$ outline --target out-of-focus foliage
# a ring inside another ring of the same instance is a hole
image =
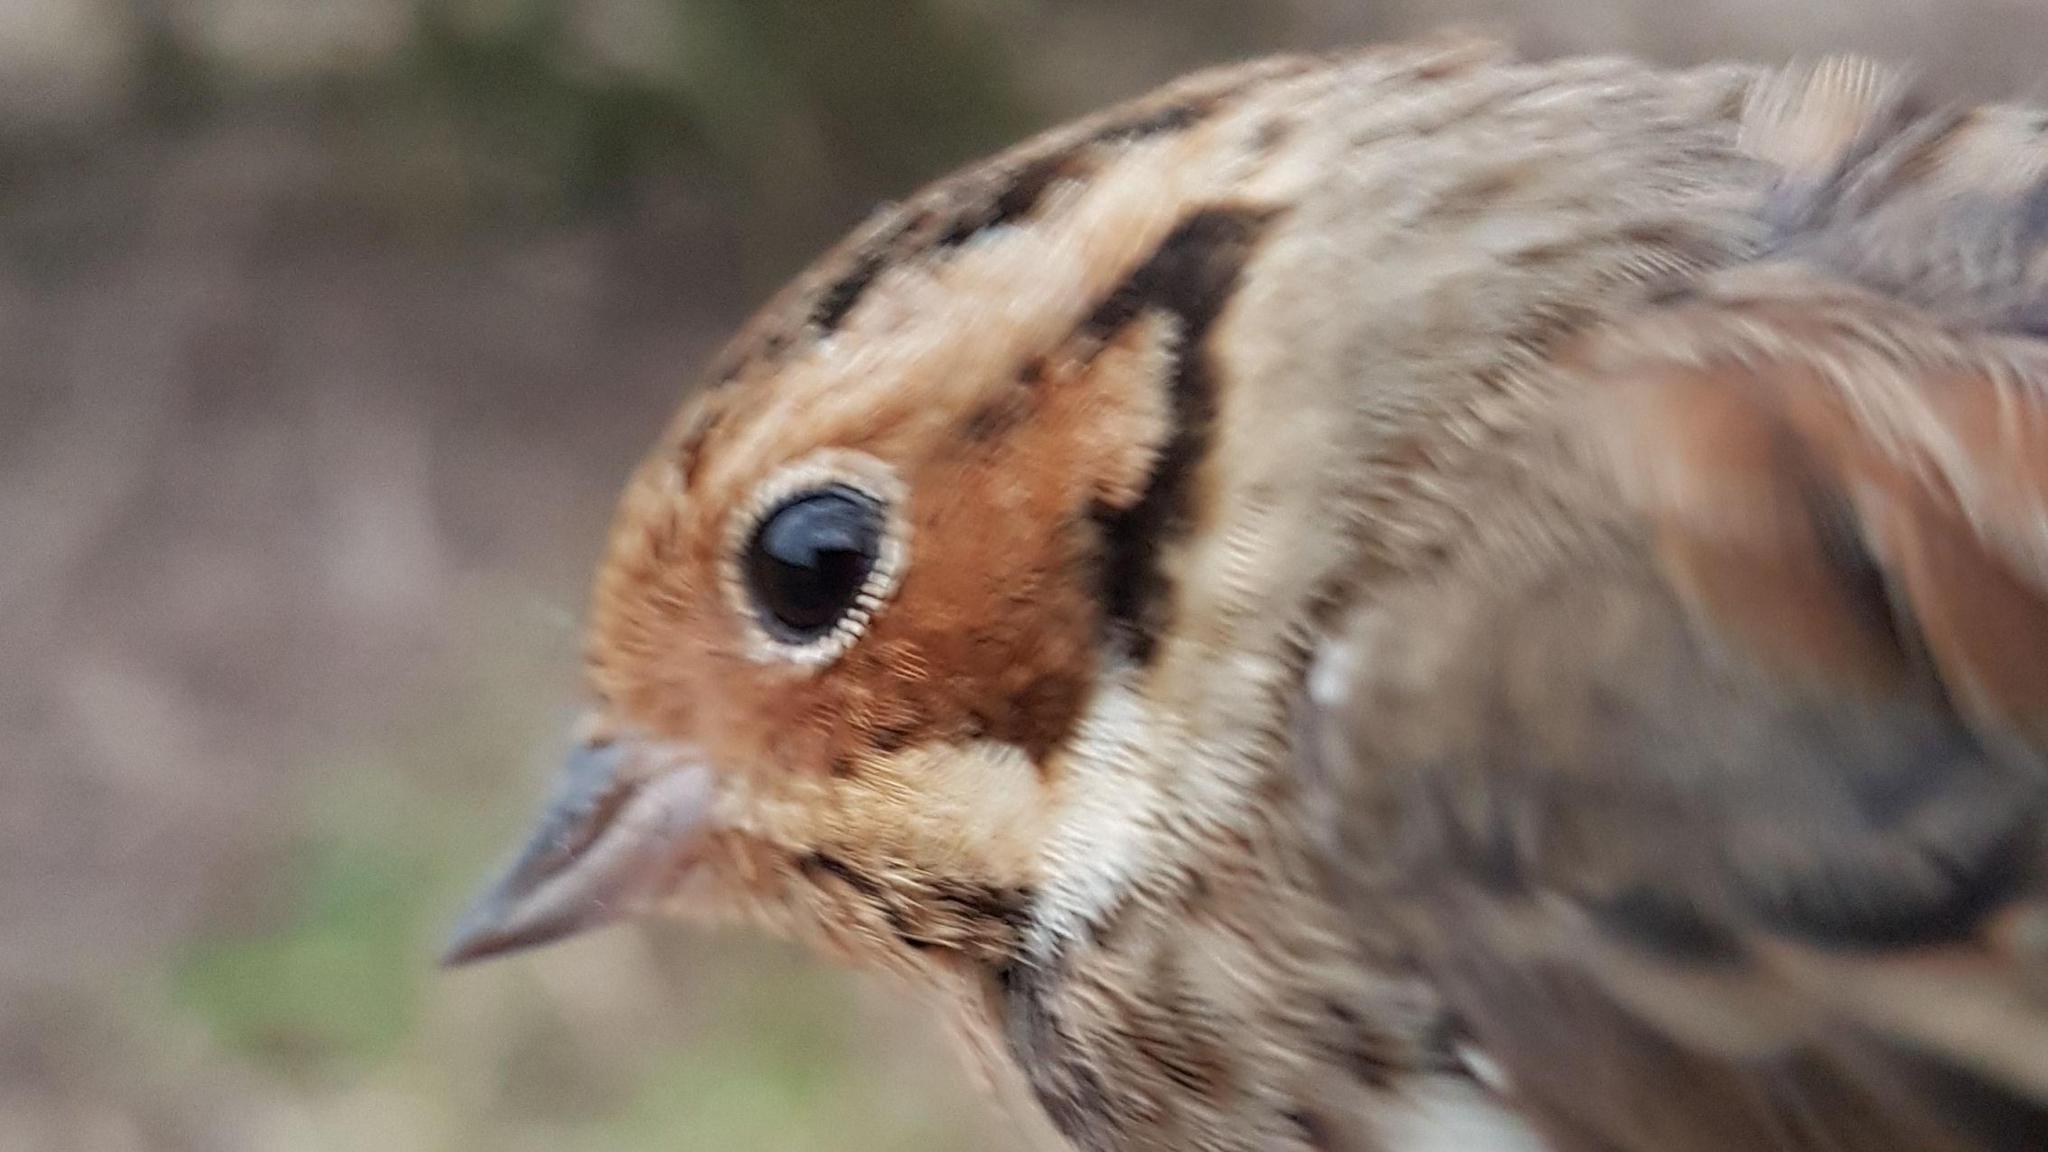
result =
[[[263,104],[283,102],[333,139],[360,210],[393,213],[421,227],[531,226],[616,207],[620,199],[688,172],[717,189],[739,226],[776,239],[806,240],[852,206],[894,193],[1032,122],[1012,89],[1012,72],[980,18],[964,6],[928,2],[818,3],[801,0],[354,0],[347,6],[316,0],[207,0],[139,6],[127,104],[151,123],[174,131]]]
[[[0,1074],[0,1148],[125,1149],[1019,1149],[1038,1128],[997,1114],[973,1093],[917,1003],[763,940],[626,929],[456,976],[431,969],[436,943],[461,897],[529,814],[575,700],[576,616],[617,483],[743,309],[879,200],[1047,122],[1140,90],[1196,64],[1283,48],[1323,49],[1473,16],[1502,22],[1541,50],[1624,47],[1674,58],[1864,45],[1926,58],[1944,86],[1981,91],[2029,81],[2048,36],[2048,10],[2016,0],[1702,0],[1681,10],[1646,0],[0,0],[0,578]]]

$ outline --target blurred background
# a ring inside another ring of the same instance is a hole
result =
[[[1038,1130],[975,1097],[929,1021],[895,992],[757,940],[631,928],[452,976],[430,963],[450,916],[531,814],[576,699],[577,616],[614,491],[721,335],[802,261],[880,200],[1037,127],[1209,62],[1282,48],[1330,49],[1458,21],[1491,23],[1537,53],[1619,48],[1676,61],[1854,46],[1917,60],[1942,90],[2024,93],[2048,55],[2048,5],[2028,0],[921,0],[0,0],[0,891],[0,1148],[69,1150],[974,1149],[1022,1152]]]

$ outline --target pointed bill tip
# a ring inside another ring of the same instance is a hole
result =
[[[582,927],[594,926],[600,917],[558,915],[550,919],[538,916],[530,909],[523,909],[513,886],[514,874],[509,873],[480,896],[462,916],[439,956],[438,965],[445,969],[459,968],[503,955],[547,944],[574,934]]]
[[[644,781],[631,779],[624,770],[633,749],[619,743],[580,747],[570,758],[555,793],[524,848],[504,872],[481,893],[461,918],[439,958],[441,967],[453,968],[550,943],[615,920],[643,905],[680,859],[689,856],[709,814],[710,774],[700,765],[688,764]]]
[[[492,957],[508,950],[510,946],[503,946],[487,932],[473,932],[459,927],[441,951],[436,962],[439,967],[446,970],[461,968]]]

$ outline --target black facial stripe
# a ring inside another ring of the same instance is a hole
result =
[[[988,230],[1023,220],[1031,216],[1047,191],[1061,176],[1074,173],[1080,161],[1078,152],[1063,151],[1037,158],[998,173],[985,192],[969,200],[946,228],[930,241],[933,250],[963,246]]]
[[[846,257],[847,270],[826,284],[808,309],[807,324],[820,336],[837,330],[884,269],[965,244],[992,228],[1026,219],[1034,212],[1045,193],[1064,173],[1081,171],[1083,149],[1064,149],[1013,164],[966,174],[901,208],[895,222]]]
[[[809,338],[837,331],[885,269],[969,243],[992,228],[1027,220],[1037,211],[1047,191],[1065,177],[1085,178],[1109,149],[1190,129],[1204,120],[1228,93],[1216,93],[1160,107],[1146,107],[1100,124],[1085,135],[1049,138],[1037,149],[985,167],[962,172],[893,209],[885,220],[872,224],[867,239],[840,247],[807,276],[808,287],[794,287],[782,298],[780,318],[765,314],[721,353],[708,378],[719,383],[732,381],[748,363],[778,360]]]
[[[1186,130],[1201,122],[1216,106],[1220,99],[1212,97],[1145,110],[1138,114],[1102,125],[1090,138],[1090,142],[1106,144],[1129,143]]]
[[[1081,142],[960,176],[906,211],[899,226],[889,229],[870,246],[854,256],[851,271],[828,285],[811,311],[811,321],[822,334],[835,330],[843,321],[882,268],[945,249],[963,246],[988,230],[1030,218],[1047,192],[1062,176],[1085,174],[1091,167],[1095,148],[1126,144],[1187,130],[1202,121],[1214,108],[1218,100],[1209,98],[1152,109],[1102,125]]]
[[[864,874],[839,857],[823,853],[812,853],[801,858],[798,863],[801,870],[808,872],[822,872],[836,878],[866,898],[873,900],[880,900],[880,887]]]
[[[796,863],[803,872],[833,876],[881,914],[889,929],[906,947],[920,951],[937,947],[958,950],[978,960],[1007,963],[1017,954],[1035,894],[1027,888],[1008,887],[931,875],[892,873],[888,884],[841,856],[820,852],[805,855]]]
[[[1141,265],[1093,311],[1082,332],[1105,340],[1146,312],[1165,311],[1180,320],[1183,351],[1169,385],[1172,429],[1139,500],[1125,508],[1098,506],[1092,513],[1101,533],[1100,594],[1109,642],[1138,666],[1150,663],[1175,593],[1161,558],[1165,547],[1189,532],[1195,520],[1197,474],[1212,445],[1220,384],[1206,339],[1212,324],[1233,295],[1243,269],[1273,213],[1263,208],[1216,207],[1200,210],[1182,222]]]
[[[821,333],[830,333],[838,328],[883,270],[901,258],[891,250],[917,229],[919,217],[908,216],[900,222],[901,226],[888,231],[871,246],[855,253],[850,269],[826,286],[812,303],[807,319],[808,325]]]

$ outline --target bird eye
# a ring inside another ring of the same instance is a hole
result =
[[[794,495],[777,506],[761,520],[745,550],[742,568],[747,588],[766,630],[783,643],[805,644],[827,636],[857,607],[881,552],[885,523],[884,510],[876,499],[845,485],[836,484]]]

